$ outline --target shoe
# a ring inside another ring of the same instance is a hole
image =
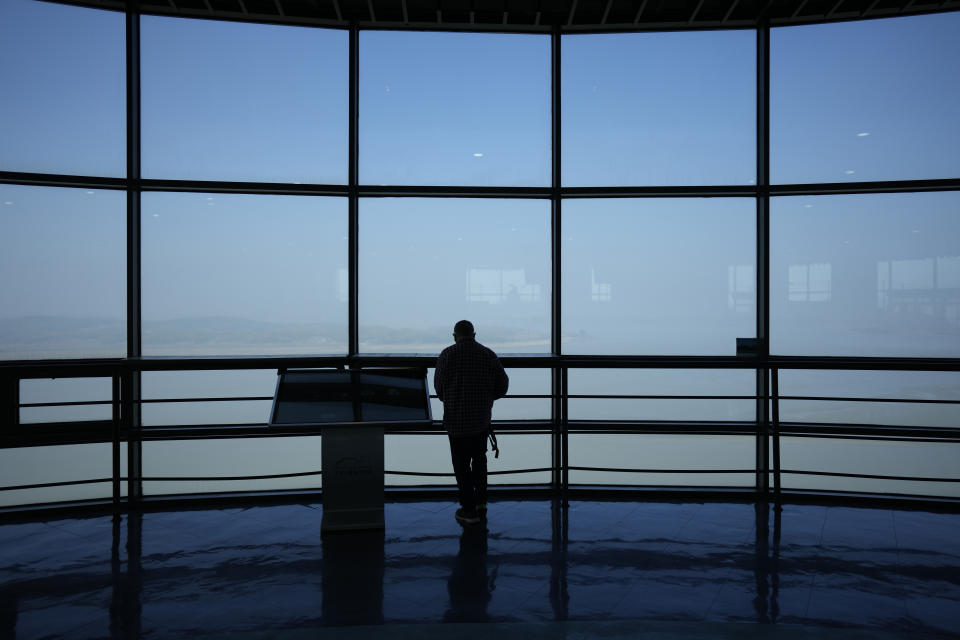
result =
[[[455,516],[456,520],[462,524],[476,524],[480,522],[480,518],[476,512],[467,511],[461,508],[456,511]]]

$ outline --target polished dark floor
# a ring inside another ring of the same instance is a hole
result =
[[[147,513],[0,525],[0,638],[310,638],[314,637],[469,638],[687,638],[738,637],[817,638],[960,637],[960,514],[828,506],[785,505],[783,510],[736,503],[572,502],[567,510],[550,501],[492,502],[487,525],[463,528],[453,520],[454,505],[446,502],[393,503],[386,506],[386,533],[320,535],[321,505],[305,504]]]

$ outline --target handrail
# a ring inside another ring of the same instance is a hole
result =
[[[561,367],[569,369],[602,368],[674,369],[683,368],[730,368],[749,369],[773,367],[783,369],[954,371],[960,371],[960,357],[943,358],[834,356],[794,356],[772,355],[766,358],[730,356],[595,355],[527,354],[501,354],[500,359],[507,368],[550,368]],[[50,377],[50,370],[83,371],[70,376],[96,377],[131,371],[267,369],[307,367],[372,366],[432,366],[436,361],[436,354],[364,354],[351,356],[334,354],[296,356],[152,357],[98,359],[0,360],[0,376],[12,372],[23,378]]]
[[[274,474],[267,474],[236,476],[154,476],[141,478],[145,482],[195,482],[240,481],[278,479],[323,475],[321,469],[316,471]],[[584,471],[655,474],[755,474],[755,469],[673,469],[576,466],[567,467],[573,471]],[[940,482],[955,483],[960,482],[960,478],[900,476],[823,471],[782,469],[781,474],[809,475],[917,482]],[[0,492],[30,489],[111,482],[112,478],[52,482],[23,485],[0,486]],[[384,475],[392,475],[426,477],[454,477],[455,473],[445,472],[426,472],[385,470]],[[524,469],[496,470],[488,471],[488,475],[512,475],[555,471],[554,466]],[[120,480],[127,481],[128,477],[121,477]]]
[[[756,474],[758,469],[658,469],[569,465],[567,434],[620,434],[731,435],[739,437],[770,437],[773,451],[771,468],[765,470],[773,477],[773,493],[780,501],[782,475],[813,476],[908,482],[958,483],[960,479],[782,468],[780,458],[781,436],[841,438],[936,443],[960,443],[960,426],[922,427],[846,423],[781,421],[781,401],[873,403],[939,406],[960,406],[959,399],[804,395],[780,395],[779,372],[784,369],[838,371],[960,371],[960,358],[727,357],[506,355],[500,358],[508,368],[549,370],[566,381],[569,371],[581,369],[744,369],[771,376],[771,392],[758,400],[773,402],[770,424],[759,424],[754,420],[572,420],[569,415],[569,400],[758,401],[757,395],[570,393],[569,382],[552,386],[552,393],[510,394],[506,398],[552,400],[550,418],[506,421],[498,427],[505,433],[550,433],[561,436],[562,454],[553,456],[554,465],[530,469],[490,470],[491,476],[548,473],[565,489],[571,471],[630,474],[739,475]],[[303,356],[203,358],[129,358],[116,360],[0,362],[0,377],[15,390],[9,398],[17,409],[112,405],[114,418],[92,430],[72,427],[89,421],[26,424],[0,435],[8,446],[65,442],[113,442],[114,470],[111,478],[38,483],[0,487],[0,492],[113,482],[114,504],[121,503],[120,483],[132,480],[120,474],[119,455],[121,443],[199,438],[265,437],[319,434],[323,430],[276,430],[263,423],[208,425],[171,425],[132,428],[121,405],[134,407],[165,404],[255,402],[271,401],[273,396],[155,397],[121,399],[121,380],[138,373],[154,371],[216,371],[302,367],[433,366],[435,355],[370,354],[359,356]],[[19,402],[15,389],[21,379],[48,378],[107,377],[114,379],[110,400],[81,400],[70,402]],[[139,476],[138,482],[222,482],[292,478],[322,475],[321,470],[290,473],[229,476]],[[384,475],[453,478],[454,473],[386,470]],[[440,421],[423,429],[397,429],[396,434],[443,433]]]

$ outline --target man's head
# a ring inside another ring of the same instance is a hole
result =
[[[471,339],[475,337],[475,331],[471,322],[467,320],[461,320],[455,324],[453,336],[454,336],[455,342],[465,338]]]

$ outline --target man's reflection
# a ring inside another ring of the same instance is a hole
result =
[[[489,620],[487,607],[495,587],[496,569],[491,576],[488,570],[488,530],[485,523],[464,526],[459,543],[459,550],[448,581],[449,607],[444,616],[444,622],[480,622]]]

